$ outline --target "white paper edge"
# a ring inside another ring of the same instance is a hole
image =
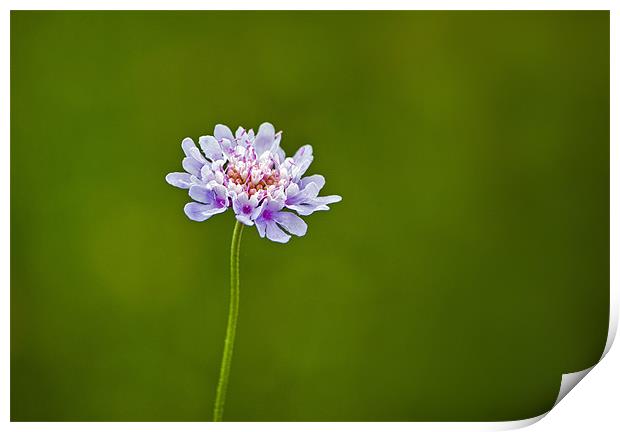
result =
[[[426,8],[421,0],[405,7],[405,2],[383,2],[381,9],[409,9],[415,5],[417,10],[433,9],[515,10],[598,9],[611,10],[611,41],[610,76],[614,77],[617,70],[617,50],[618,34],[614,27],[618,20],[613,2],[602,0],[581,1],[575,0],[566,1],[560,6],[548,0],[514,2],[508,1],[503,3],[479,1],[471,1],[464,4],[454,1],[443,0],[436,2],[427,2]],[[147,5],[135,0],[101,2],[97,0],[88,4],[80,3],[76,0],[54,0],[54,8],[40,0],[9,1],[4,4],[4,15],[0,21],[5,25],[0,33],[0,56],[9,62],[9,9],[84,9],[156,9],[193,10],[197,8],[196,3],[182,0],[172,3],[164,0],[153,0]],[[0,361],[3,380],[6,385],[0,396],[0,412],[3,418],[2,424],[8,430],[30,430],[36,425],[37,429],[60,431],[108,430],[111,426],[107,423],[69,422],[28,422],[12,423],[7,421],[9,417],[9,384],[10,380],[8,358],[2,357]],[[468,422],[406,423],[408,430],[435,430],[445,430],[450,426],[450,430],[509,430],[529,426],[544,418],[551,410],[538,416],[522,420],[499,422]],[[113,427],[124,430],[156,431],[173,430],[204,430],[204,424],[175,422],[163,423],[141,422],[116,422]],[[610,323],[606,345],[601,359],[609,352],[617,331],[618,307],[615,294],[617,277],[612,262],[610,294]],[[6,121],[0,127],[6,143],[11,142],[8,125],[10,117],[10,93],[8,83],[8,67],[1,71],[5,85],[1,89],[1,105],[5,108],[3,116]],[[559,392],[553,409],[596,365],[581,371],[563,374]],[[614,242],[618,244],[613,222],[618,220],[614,207],[618,201],[614,197],[614,191],[618,192],[619,178],[611,169],[611,231],[612,261],[614,256]],[[291,430],[292,423],[265,423],[243,423],[245,430]],[[616,123],[611,121],[611,150],[610,161],[612,168],[618,165],[614,161],[619,154]],[[3,345],[8,351],[10,306],[8,301],[3,307],[4,314],[2,338]],[[612,78],[611,83],[611,119],[615,118],[617,87]],[[9,146],[5,145],[3,159],[5,178],[9,179]],[[9,239],[8,212],[2,214],[3,239]],[[226,429],[236,423],[211,424],[210,429]],[[403,423],[381,423],[388,429],[399,429]],[[297,423],[296,430],[305,430],[304,425],[316,428],[313,423]],[[297,9],[288,3],[283,3],[281,7],[270,7],[274,9]],[[3,188],[3,196],[8,203],[8,180]],[[230,4],[223,6],[211,5],[210,9],[232,9]],[[355,429],[364,429],[363,424],[342,422],[342,426],[355,424]],[[8,276],[2,285],[8,299]],[[366,4],[359,2],[347,9],[358,9]],[[5,241],[4,256],[9,257],[8,241]],[[233,1],[238,4],[236,8],[243,8],[244,1]],[[8,268],[8,259],[3,261],[3,270]],[[366,5],[365,9],[374,9]]]

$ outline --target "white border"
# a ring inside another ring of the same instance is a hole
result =
[[[0,56],[3,60],[0,100],[3,120],[0,124],[0,133],[3,138],[1,175],[5,178],[0,188],[4,205],[0,216],[2,243],[2,282],[1,337],[2,355],[0,359],[0,422],[10,430],[31,430],[37,428],[54,431],[108,430],[112,427],[123,430],[150,431],[222,429],[231,430],[239,428],[262,431],[287,430],[313,431],[324,425],[333,428],[371,430],[377,428],[394,430],[461,431],[507,430],[535,423],[546,415],[514,422],[422,423],[325,423],[321,424],[311,423],[113,423],[9,423],[10,411],[10,371],[9,367],[10,309],[9,295],[10,225],[9,218],[10,182],[10,84],[9,80],[10,48],[10,9],[70,9],[97,10],[116,9],[120,10],[143,9],[176,10],[210,9],[214,10],[233,9],[290,9],[295,10],[318,9],[356,9],[383,10],[406,9],[431,10],[519,10],[588,9],[611,10],[611,195],[611,234],[610,238],[611,294],[610,327],[605,353],[609,352],[618,324],[619,242],[620,238],[617,226],[620,207],[618,192],[620,188],[620,152],[617,127],[613,120],[617,118],[618,87],[613,79],[618,76],[618,23],[617,11],[611,1],[555,1],[551,0],[495,1],[420,1],[384,0],[380,2],[364,0],[352,1],[326,0],[293,2],[280,0],[247,1],[237,0],[215,3],[186,0],[117,0],[80,2],[75,0],[43,1],[20,1],[11,0],[3,2],[0,32]],[[533,427],[539,430],[582,430],[596,424],[596,431],[616,430],[620,423],[615,404],[620,379],[617,350],[614,351],[598,367],[562,376],[562,391],[572,386],[591,371],[594,378],[589,383],[586,377],[582,392],[572,392],[558,407],[553,409],[554,415]],[[596,412],[596,418],[589,417],[588,413]],[[556,403],[563,399],[560,394]]]

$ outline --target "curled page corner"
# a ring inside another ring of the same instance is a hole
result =
[[[552,408],[556,406],[592,369],[597,365],[595,365],[586,369],[576,372],[563,374],[559,391],[558,395],[554,404]]]
[[[610,289],[610,310],[609,325],[606,343],[602,355],[596,363],[587,369],[570,373],[563,374],[559,392],[555,402],[551,409],[557,405],[589,372],[607,355],[613,343],[617,331],[618,321],[618,300],[615,291]]]
[[[557,397],[552,407],[547,411],[535,417],[521,420],[494,423],[494,430],[510,430],[522,428],[536,423],[546,416],[589,372],[593,370],[596,365],[607,355],[614,341],[618,325],[618,297],[613,285],[610,290],[610,308],[609,325],[606,344],[602,354],[598,361],[590,367],[580,371],[562,374],[559,392]]]

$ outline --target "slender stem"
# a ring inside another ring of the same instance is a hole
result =
[[[238,314],[239,300],[239,253],[242,230],[244,225],[237,221],[234,228],[232,239],[230,258],[230,278],[231,284],[229,314],[223,354],[216,396],[214,411],[214,422],[222,421],[227,388],[234,344]]]

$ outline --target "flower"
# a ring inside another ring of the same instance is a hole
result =
[[[250,226],[255,225],[260,235],[276,242],[287,243],[291,235],[304,236],[308,226],[295,212],[305,217],[316,211],[329,210],[328,205],[342,200],[339,195],[318,196],[325,183],[325,178],[321,175],[303,176],[313,160],[312,146],[304,145],[291,157],[287,157],[280,145],[282,132],[276,133],[271,123],[262,123],[256,136],[253,131],[239,127],[234,135],[226,125],[217,124],[212,135],[199,137],[200,150],[191,138],[185,138],[181,145],[185,155],[182,165],[185,172],[176,172],[166,175],[166,181],[173,186],[189,190],[189,196],[194,200],[184,206],[185,214],[192,220],[201,222],[232,207],[237,221]]]

